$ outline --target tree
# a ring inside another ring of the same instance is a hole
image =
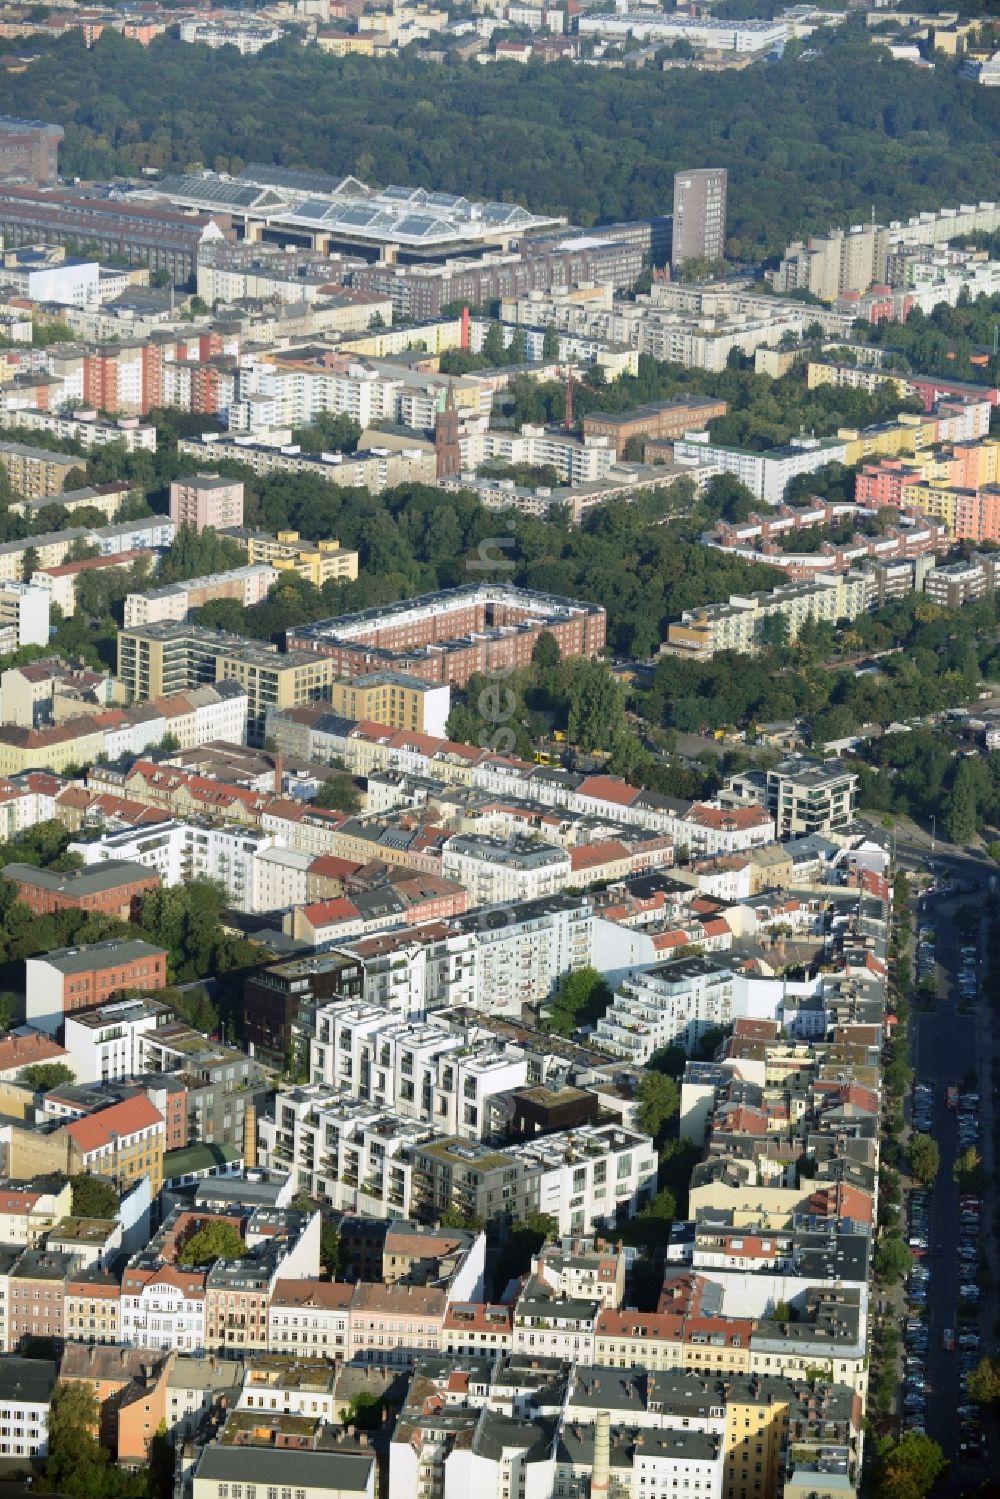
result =
[[[969,843],[976,835],[978,824],[975,774],[968,760],[962,759],[958,766],[946,809],[945,824],[949,840],[954,843],[963,845]]]
[[[936,1179],[940,1166],[940,1151],[937,1143],[930,1135],[916,1132],[910,1139],[908,1150],[908,1163],[911,1174],[923,1184],[930,1184]]]
[[[990,1175],[984,1164],[979,1151],[975,1146],[969,1146],[958,1155],[953,1166],[953,1177],[962,1192],[980,1193],[989,1185]]]
[[[775,1305],[771,1317],[771,1321],[788,1323],[794,1320],[794,1312],[790,1304],[787,1300],[779,1300]]]
[[[100,1446],[95,1435],[100,1423],[100,1412],[97,1398],[91,1385],[75,1381],[57,1385],[50,1405],[48,1419],[48,1453],[45,1470],[46,1479],[55,1492],[72,1496],[76,1499],[90,1499],[95,1493],[99,1494],[104,1471],[108,1462],[108,1454]]]
[[[876,1249],[874,1257],[874,1268],[879,1279],[886,1284],[898,1284],[908,1272],[912,1261],[912,1256],[908,1247],[897,1233],[884,1235]]]
[[[780,648],[788,643],[790,636],[790,627],[787,615],[782,612],[776,612],[765,616],[761,621],[758,630],[758,640],[761,646],[768,648]]]
[[[235,1259],[244,1257],[247,1253],[247,1247],[234,1226],[225,1220],[209,1221],[204,1227],[193,1234],[182,1244],[177,1256],[177,1263],[186,1266],[209,1266],[219,1259]]]
[[[341,1237],[336,1223],[324,1216],[321,1222],[320,1241],[320,1259],[325,1275],[334,1281],[343,1266]]]
[[[483,1226],[480,1220],[474,1216],[465,1214],[461,1209],[453,1205],[449,1205],[441,1213],[439,1219],[439,1226],[446,1228],[460,1229],[477,1232],[481,1230]]]
[[[570,689],[567,731],[570,741],[587,752],[609,750],[624,718],[624,691],[605,662],[583,658],[575,664]]]
[[[115,1219],[121,1203],[118,1194],[110,1182],[84,1173],[78,1173],[70,1177],[72,1192],[72,1203],[71,1210],[74,1217],[90,1218],[106,1220]]]
[[[550,1005],[543,1029],[568,1037],[579,1027],[595,1023],[606,1011],[612,999],[611,991],[600,973],[592,967],[588,966],[563,976]]]
[[[514,1224],[500,1252],[493,1270],[493,1283],[495,1295],[501,1295],[511,1280],[519,1278],[530,1270],[532,1260],[545,1243],[554,1239],[558,1231],[558,1225],[555,1219],[549,1215],[538,1213],[528,1213],[522,1221]]]
[[[335,810],[353,814],[359,812],[362,806],[362,798],[357,786],[349,775],[337,775],[330,777],[321,784],[312,803],[316,808]]]
[[[687,1054],[683,1047],[675,1045],[670,1045],[658,1048],[645,1063],[647,1070],[663,1073],[672,1078],[679,1079],[683,1076],[688,1060]]]
[[[677,1081],[663,1073],[647,1071],[639,1080],[636,1093],[639,1104],[639,1122],[641,1130],[658,1142],[664,1134],[671,1119],[680,1111],[680,1092]]]
[[[343,1425],[353,1425],[357,1430],[376,1431],[381,1427],[384,1417],[384,1399],[370,1392],[362,1391],[353,1396],[341,1413]]]
[[[44,1062],[29,1065],[20,1071],[19,1078],[37,1092],[44,1092],[62,1085],[74,1083],[77,1079],[72,1069],[60,1062]]]
[[[879,1444],[876,1456],[876,1492],[881,1499],[925,1499],[948,1464],[939,1445],[921,1432],[907,1432],[897,1441],[891,1438],[883,1439]]]
[[[34,546],[30,546],[25,549],[22,559],[22,581],[30,581],[34,574],[40,566],[40,558],[37,550]]]
[[[20,1007],[20,1000],[17,994],[9,990],[2,990],[0,994],[0,1031],[8,1032]]]
[[[985,1355],[969,1375],[967,1383],[967,1391],[971,1399],[980,1404],[986,1405],[991,1404],[1000,1399],[1000,1360]]]
[[[543,670],[551,670],[558,666],[561,659],[561,650],[558,641],[551,631],[543,630],[539,635],[535,643],[532,654],[532,660],[535,666]]]
[[[555,324],[550,322],[545,329],[542,346],[542,359],[548,361],[558,357],[560,345],[560,339],[558,330]]]

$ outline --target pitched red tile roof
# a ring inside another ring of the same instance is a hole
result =
[[[164,1123],[162,1115],[144,1094],[140,1094],[68,1124],[65,1130],[81,1150],[87,1154],[111,1145],[115,1140]]]
[[[586,778],[578,788],[578,795],[625,806],[629,805],[640,795],[639,790],[618,778],[604,775],[594,775]]]

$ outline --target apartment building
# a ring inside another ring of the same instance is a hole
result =
[[[311,1083],[276,1095],[273,1117],[262,1115],[258,1121],[258,1161],[266,1169],[297,1172],[298,1180],[314,1200],[335,1209],[381,1220],[411,1215],[413,1207],[413,1148],[431,1137],[431,1129],[414,1121],[405,1121],[383,1109],[345,1096],[339,1089]]]
[[[550,632],[558,642],[563,659],[595,655],[605,646],[605,611],[598,606],[508,586],[474,584],[300,627],[288,632],[288,647],[334,661],[336,677],[352,677],[385,667],[462,688],[472,674],[528,664],[539,635]]]
[[[0,1363],[0,1455],[17,1459],[45,1458],[48,1451],[48,1432],[49,1412],[57,1381],[58,1365],[50,1360],[7,1356]],[[0,132],[0,156],[3,156],[3,136]]]
[[[625,979],[605,1015],[597,1023],[597,1042],[605,1049],[642,1066],[661,1046],[678,1045],[692,1055],[703,1035],[710,1030],[726,1028],[732,1021],[733,975],[730,965],[710,956],[700,955],[659,964]]]
[[[68,1181],[39,1177],[27,1184],[9,1181],[0,1183],[0,1241],[8,1245],[36,1245],[70,1210],[72,1194]]]
[[[105,1345],[118,1343],[120,1336],[120,1276],[99,1267],[80,1268],[75,1266],[67,1278],[64,1299],[64,1327],[67,1344]]]
[[[945,609],[956,609],[967,603],[973,602],[996,590],[1000,577],[992,553],[980,553],[973,556],[968,561],[934,567],[925,574],[923,581],[924,590],[932,601]]]
[[[65,1016],[64,1039],[67,1063],[79,1084],[104,1083],[136,1076],[143,1071],[142,1037],[149,1031],[168,1025],[173,1019],[173,1010],[167,1005],[149,997],[100,1004],[94,1008]]]
[[[329,689],[330,711],[344,718],[390,725],[423,734],[444,735],[451,704],[451,688],[407,673],[382,670],[353,677],[346,681],[332,681]]]
[[[48,645],[50,605],[48,589],[35,584],[8,580],[0,583],[0,650],[8,655],[27,645]]]
[[[554,1217],[560,1234],[580,1234],[614,1226],[637,1212],[655,1192],[656,1152],[647,1136],[615,1125],[588,1125],[569,1132],[553,1134],[502,1150],[452,1138],[438,1139],[412,1148],[416,1215],[433,1220],[450,1207],[488,1224],[501,1221],[516,1222],[529,1213],[540,1212]]]
[[[874,581],[869,571],[854,570],[816,575],[804,581],[782,585],[768,593],[732,594],[726,603],[704,606],[683,613],[680,621],[670,623],[666,643],[673,652],[707,660],[721,650],[753,655],[779,640],[795,641],[805,623],[823,621],[833,623],[869,612],[876,595]]]
[[[282,530],[273,535],[240,527],[229,527],[224,530],[229,539],[246,548],[249,566],[271,566],[278,572],[293,571],[318,588],[329,582],[354,581],[358,577],[359,553],[355,550],[343,548],[337,539],[325,539],[311,542],[303,540],[295,530]]]
[[[853,821],[856,813],[857,775],[843,769],[837,760],[819,763],[799,758],[783,761],[766,772],[765,799],[768,812],[775,818],[777,838],[781,842],[793,837],[817,834],[826,835],[843,829]]]
[[[853,227],[848,231],[837,229],[827,234],[809,235],[805,241],[793,241],[788,247],[778,269],[772,277],[775,290],[780,293],[804,289],[825,302],[832,302],[845,293],[865,293],[874,283],[885,284],[890,232],[883,226],[871,224]]]
[[[251,565],[221,573],[206,575],[142,592],[131,593],[126,596],[124,608],[124,624],[126,628],[167,620],[186,621],[191,613],[211,601],[222,599],[234,600],[246,609],[263,601],[278,577],[277,571],[268,565]]]
[[[442,870],[445,877],[456,881],[469,891],[471,903],[478,906],[535,901],[558,893],[571,882],[571,860],[569,850],[523,838],[501,839],[483,835],[458,835],[448,840],[443,849]]]
[[[0,442],[0,466],[8,476],[11,485],[18,495],[28,500],[44,497],[56,498],[62,493],[68,475],[80,466],[79,458],[72,455],[32,447],[17,443]]]
[[[154,991],[165,987],[167,982],[167,955],[165,951],[139,939],[110,939],[89,946],[61,949],[26,960],[26,1016],[28,1023],[53,1034],[63,1026],[66,1016],[73,1012],[93,1008],[123,989]]]
[[[349,1315],[354,1286],[340,1282],[279,1280],[274,1285],[269,1306],[267,1346],[271,1352],[297,1357],[346,1361],[349,1347]]]
[[[847,441],[840,438],[794,438],[785,446],[762,452],[753,452],[712,443],[707,432],[690,434],[674,443],[674,462],[690,464],[707,463],[717,466],[722,472],[731,474],[747,487],[758,501],[769,506],[779,506],[785,499],[788,486],[793,478],[812,473],[830,464],[847,462]]]
[[[177,526],[188,525],[200,532],[207,527],[219,530],[225,527],[241,527],[243,523],[244,503],[244,487],[241,481],[230,480],[214,475],[199,475],[172,481],[170,486],[169,505],[170,518]]]
[[[64,1303],[66,1283],[75,1263],[74,1256],[42,1248],[30,1248],[23,1251],[7,1277],[8,1306],[7,1321],[7,1351],[16,1351],[27,1347],[37,1340],[49,1340],[60,1350],[64,1339]]]
[[[244,986],[244,1033],[251,1053],[269,1065],[283,1066],[290,1052],[297,1027],[314,1008],[318,1009],[331,1000],[358,1000],[365,996],[365,964],[359,957],[340,951],[298,958],[260,968],[248,976]]]
[[[282,420],[278,406],[268,397],[256,397],[233,403],[228,414],[233,435],[207,434],[201,438],[180,438],[177,451],[198,458],[218,462],[227,459],[244,465],[260,478],[275,474],[308,475],[346,487],[360,487],[375,493],[403,483],[434,483],[437,469],[433,451],[418,440],[404,447],[379,446],[344,454],[312,455],[289,443],[278,440],[272,428]],[[280,436],[287,435],[287,428],[279,428]],[[418,425],[418,416],[407,412]]]
[[[488,1099],[527,1083],[527,1057],[519,1047],[501,1044],[486,1036],[469,1043],[461,1034],[432,1019],[420,1022],[401,1020],[391,1011],[376,1005],[345,1005],[338,1003],[317,1012],[316,1037],[310,1044],[310,1074],[313,1081],[340,1088],[351,1096],[461,1138],[480,1139],[489,1129]]]
[[[712,168],[675,173],[673,188],[673,230],[671,264],[676,267],[691,259],[719,260],[725,256],[726,211],[728,174],[724,168]]]
[[[148,1178],[151,1196],[155,1197],[162,1187],[165,1134],[164,1118],[143,1093],[72,1121],[64,1127],[70,1142],[70,1157],[75,1169],[112,1178],[120,1192],[125,1192],[138,1182]]]
[[[192,624],[165,622],[121,630],[118,639],[118,674],[133,700],[141,702],[187,688],[229,680],[236,681],[247,695],[247,739],[251,744],[263,744],[267,712],[324,699],[336,674],[334,658],[295,649],[280,654],[272,647]]]

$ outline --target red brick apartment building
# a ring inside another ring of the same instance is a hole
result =
[[[299,627],[288,632],[287,646],[334,658],[340,676],[350,678],[382,668],[408,672],[425,680],[464,687],[473,674],[528,666],[540,634],[551,633],[559,644],[563,659],[597,655],[606,643],[606,614],[601,606],[505,585],[484,584],[442,591],[396,604]],[[484,566],[496,566],[500,557],[484,560]]]
[[[18,886],[18,899],[39,915],[47,915],[70,909],[99,913],[125,921],[135,918],[139,899],[148,892],[160,887],[160,876],[140,864],[123,860],[111,860],[65,873],[18,863],[9,864],[2,869],[3,876]]]

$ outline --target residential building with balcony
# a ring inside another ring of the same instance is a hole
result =
[[[706,1031],[725,1028],[732,1022],[733,972],[729,965],[705,954],[672,960],[641,971],[624,980],[605,1015],[598,1020],[596,1039],[602,1048],[642,1066],[661,1046],[678,1045],[692,1055]]]

